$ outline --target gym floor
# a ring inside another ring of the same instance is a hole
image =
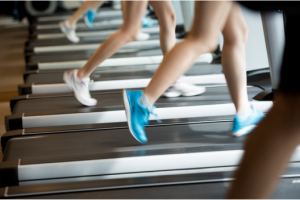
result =
[[[19,22],[14,20],[10,17],[0,16],[0,36],[1,40],[0,45],[0,138],[5,132],[4,116],[11,114],[10,110],[9,101],[11,98],[18,95],[18,85],[23,83],[22,77],[25,70],[25,63],[24,56],[23,52],[25,43],[28,37],[28,28],[25,24],[20,24]],[[2,151],[0,151],[0,158],[2,162]]]

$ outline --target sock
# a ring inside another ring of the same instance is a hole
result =
[[[153,106],[149,101],[143,92],[142,91],[142,96],[138,99],[140,100],[138,100],[140,104],[144,107],[150,112],[152,110]]]
[[[240,121],[244,121],[245,120],[251,115],[253,111],[252,107],[249,107],[248,109],[241,112],[237,113],[237,117],[238,117]]]

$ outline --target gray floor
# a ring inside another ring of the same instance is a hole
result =
[[[27,39],[28,35],[28,29],[26,25],[21,24],[9,17],[5,17],[1,16],[0,19],[0,68],[0,136],[5,133],[4,115],[10,115],[9,101],[11,98],[18,95],[18,85],[23,83],[22,75],[25,70],[25,62],[23,54],[24,49],[24,45]],[[0,153],[0,158],[2,161],[2,153]]]

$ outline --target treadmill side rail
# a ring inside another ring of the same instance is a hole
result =
[[[14,115],[11,115],[5,116],[5,123],[6,131],[21,129],[22,129],[23,125],[23,115],[25,114],[18,114]]]
[[[0,183],[1,187],[16,185],[19,185],[18,171],[18,167],[20,160],[11,160],[13,161],[9,161],[1,162],[0,165]]]

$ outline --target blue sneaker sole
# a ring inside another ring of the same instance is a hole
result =
[[[129,126],[129,130],[132,135],[138,142],[143,143],[145,143],[141,141],[134,135],[131,124],[131,119],[130,106],[126,90],[124,88],[122,92],[123,98],[123,103],[125,108],[125,112],[127,120],[128,126]]]
[[[236,132],[233,132],[232,135],[236,137],[239,137],[244,136],[250,133],[256,126],[257,125],[252,125],[245,127],[242,129]]]
[[[87,27],[91,29],[93,28],[93,24],[89,22],[87,17],[84,17],[84,21]]]

